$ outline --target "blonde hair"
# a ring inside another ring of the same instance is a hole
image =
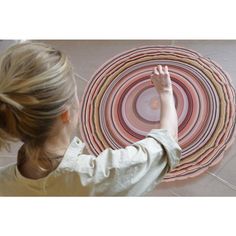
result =
[[[48,170],[52,167],[49,156],[53,154],[44,151],[44,147],[46,140],[54,135],[52,129],[57,119],[62,113],[66,111],[66,105],[72,106],[75,93],[75,84],[73,68],[67,56],[62,52],[44,43],[26,41],[15,44],[6,50],[0,57],[0,148],[6,148],[9,152],[10,148],[10,142],[15,142],[21,140],[24,144],[18,153],[38,164],[39,170]],[[40,157],[44,157],[44,160],[40,162]]]

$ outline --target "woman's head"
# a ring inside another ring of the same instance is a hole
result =
[[[0,147],[10,148],[8,142],[20,140],[25,143],[25,150],[28,155],[33,155],[35,160],[38,158],[30,152],[36,152],[37,148],[42,152],[45,142],[50,138],[56,135],[60,124],[68,125],[68,120],[72,119],[70,124],[74,129],[77,124],[78,118],[78,101],[76,84],[75,82],[73,68],[67,56],[62,52],[48,45],[41,43],[28,41],[16,44],[7,49],[0,57]]]

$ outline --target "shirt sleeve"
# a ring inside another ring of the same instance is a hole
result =
[[[166,129],[153,129],[145,136],[147,137],[124,148],[118,149],[107,148],[96,157],[93,155],[87,155],[83,154],[79,156],[78,162],[78,171],[82,185],[87,187],[90,186],[92,196],[140,196],[152,190],[170,170],[174,169],[178,164],[181,157],[182,149]]]

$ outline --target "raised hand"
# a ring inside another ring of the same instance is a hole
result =
[[[168,68],[166,65],[164,68],[160,65],[159,65],[155,67],[150,77],[153,84],[158,92],[159,93],[173,92],[172,88],[172,84],[170,76],[168,69]]]

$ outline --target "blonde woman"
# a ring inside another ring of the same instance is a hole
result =
[[[86,145],[72,133],[77,129],[80,105],[77,93],[77,87],[74,76],[73,68],[68,58],[63,52],[43,43],[26,41],[13,45],[2,54],[0,60],[0,147],[10,149],[9,141],[20,141],[24,143],[18,151],[17,162],[0,168],[0,196],[43,196],[48,195],[53,196],[62,195],[91,196],[134,196],[143,195],[150,191],[160,182],[163,177],[179,163],[182,150],[178,144],[178,134],[177,117],[174,102],[171,81],[167,67],[157,66],[150,77],[160,95],[161,103],[161,128],[153,129],[147,134],[146,138],[124,148],[115,150],[108,148],[97,156],[84,154],[83,150]]]

